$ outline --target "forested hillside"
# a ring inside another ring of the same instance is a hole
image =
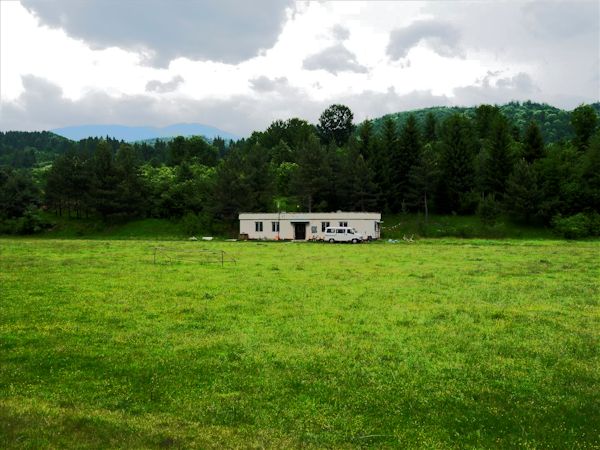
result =
[[[9,166],[15,168],[29,168],[51,162],[58,155],[62,154],[72,145],[72,141],[47,131],[33,132],[9,131],[7,132],[0,132],[0,166]]]
[[[0,170],[0,221],[4,232],[32,232],[45,226],[38,213],[42,208],[59,216],[90,217],[104,222],[144,217],[183,219],[189,230],[234,230],[239,211],[294,211],[375,210],[390,213],[419,212],[427,219],[429,213],[470,215],[477,214],[483,223],[492,227],[501,215],[519,223],[551,225],[568,238],[600,234],[600,136],[596,108],[585,104],[572,111],[558,142],[547,142],[542,132],[541,115],[534,112],[515,121],[510,104],[503,107],[483,105],[467,111],[444,108],[424,110],[402,116],[392,116],[354,126],[352,110],[343,105],[333,105],[324,111],[315,126],[299,118],[273,122],[266,130],[232,143],[218,138],[210,142],[201,137],[177,138],[169,142],[127,144],[113,139],[87,139],[76,143],[58,139],[49,133],[32,134],[38,145],[30,153],[54,151],[54,163],[39,167],[36,161],[18,165],[11,162]],[[23,133],[4,133],[2,143],[14,153],[17,142],[23,145]],[[551,120],[545,111],[542,118]]]
[[[546,143],[553,143],[564,139],[567,140],[573,138],[573,131],[570,124],[571,116],[571,111],[563,110],[549,105],[527,101],[522,103],[514,102],[499,106],[501,112],[515,128],[515,132],[522,133],[529,122],[535,120],[539,127]],[[396,113],[373,119],[373,123],[376,130],[380,130],[385,120],[389,118],[395,121],[397,126],[402,126],[410,115],[414,115],[420,125],[423,125],[428,114],[432,114],[439,123],[452,114],[460,113],[474,119],[476,115],[477,107],[432,107],[412,111]],[[600,101],[589,105],[600,115]]]

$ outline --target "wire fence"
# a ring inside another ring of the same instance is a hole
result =
[[[227,264],[237,264],[237,261],[233,255],[221,250],[195,249],[185,249],[173,247],[167,247],[162,246],[153,248],[153,264],[183,263],[212,264],[219,264],[223,267]]]

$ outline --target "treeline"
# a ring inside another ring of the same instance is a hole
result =
[[[561,141],[572,140],[574,133],[571,124],[571,111],[563,110],[547,104],[528,101],[523,102],[514,101],[498,106],[499,110],[508,120],[513,128],[519,133],[526,128],[530,121],[535,121],[538,125],[547,144]],[[384,121],[389,118],[395,121],[396,126],[402,126],[410,115],[414,115],[421,127],[429,114],[433,114],[436,120],[441,123],[450,116],[459,113],[474,120],[478,107],[431,107],[408,112],[400,112],[384,116],[373,120],[376,131],[380,130]],[[589,105],[600,115],[600,101]]]
[[[546,144],[538,123],[532,119],[523,129],[516,126],[496,106],[482,105],[472,115],[453,113],[440,122],[432,112],[420,120],[410,114],[401,126],[390,116],[377,128],[369,119],[355,129],[351,110],[344,105],[331,105],[321,116],[316,126],[297,118],[272,123],[265,131],[253,133],[249,138],[230,143],[219,139],[209,142],[200,137],[177,138],[167,143],[160,141],[133,145],[109,139],[88,139],[68,147],[43,173],[5,168],[0,171],[0,214],[6,231],[32,232],[43,226],[38,207],[73,217],[96,217],[105,221],[142,217],[182,218],[189,232],[233,230],[239,211],[294,211],[375,210],[391,213],[411,212],[451,214],[478,214],[485,224],[492,225],[501,214],[516,222],[552,225],[569,238],[600,234],[600,138],[597,112],[588,105],[582,105],[571,113],[572,139]]]

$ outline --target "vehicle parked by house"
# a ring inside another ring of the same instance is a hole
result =
[[[324,240],[333,243],[338,242],[342,242],[361,243],[365,239],[363,235],[359,233],[356,229],[348,227],[330,227],[325,230]]]

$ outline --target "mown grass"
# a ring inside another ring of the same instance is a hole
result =
[[[153,241],[1,239],[0,250],[0,446],[4,448],[94,448],[121,447],[242,448],[353,447],[404,448],[598,448],[600,432],[600,242],[456,240],[421,240],[414,244],[385,244],[345,245],[285,243],[171,242],[165,244],[182,250],[199,249],[224,250],[237,258],[237,264],[153,263]]]

